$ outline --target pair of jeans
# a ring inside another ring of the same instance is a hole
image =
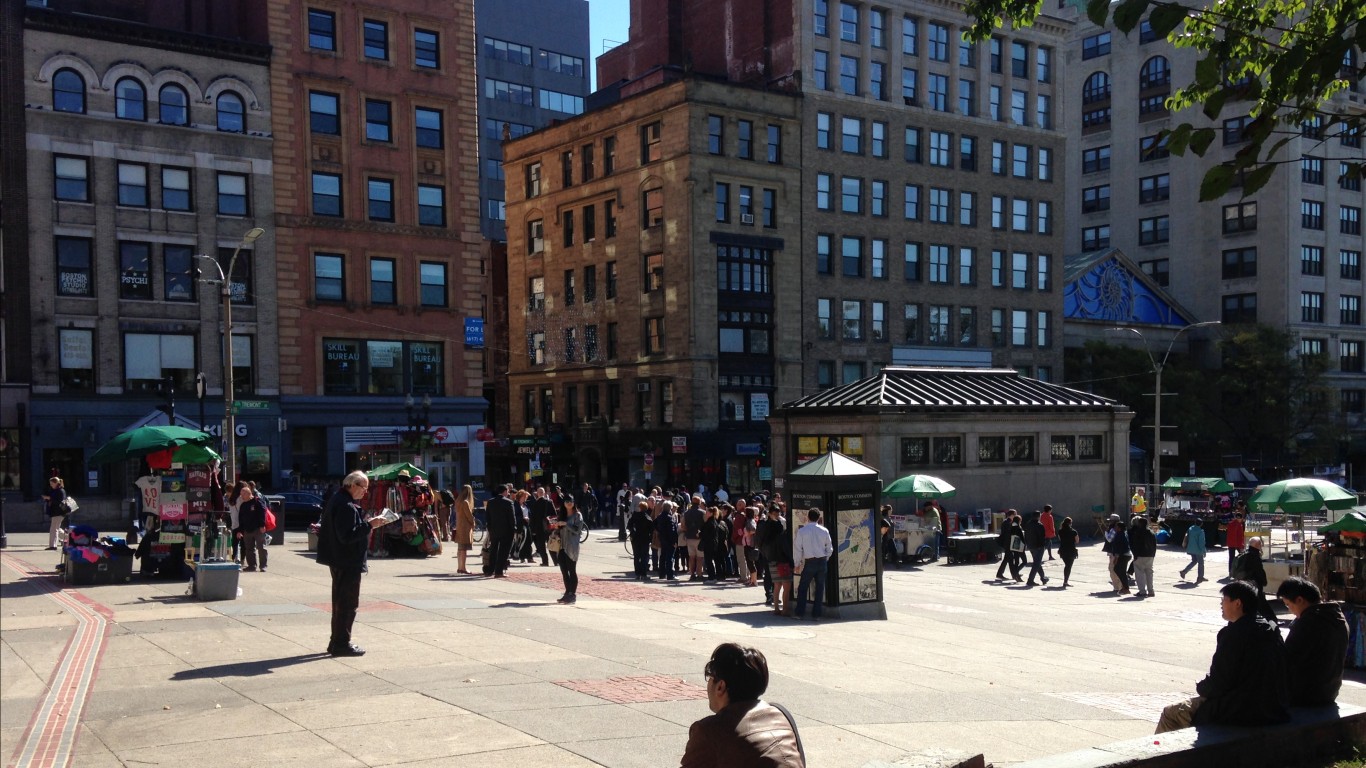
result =
[[[1205,577],[1205,555],[1201,554],[1190,554],[1191,561],[1185,568],[1181,569],[1180,573],[1183,579],[1192,567],[1197,568],[1197,580],[1203,580]]]
[[[1036,574],[1041,581],[1046,581],[1046,576],[1043,571],[1042,558],[1045,550],[1042,548],[1034,548],[1030,550],[1031,562],[1031,568],[1028,577],[1027,583],[1034,585]]]
[[[577,574],[577,564],[575,560],[561,552],[558,562],[565,588],[565,597],[571,599],[575,597],[579,580]]]
[[[351,644],[352,627],[357,613],[363,566],[330,566],[332,581],[332,606],[331,637],[328,650],[345,649]]]
[[[1125,592],[1130,590],[1130,584],[1128,578],[1128,568],[1131,558],[1129,553],[1115,555],[1113,570],[1114,577],[1118,582],[1117,592]]]
[[[814,583],[814,591],[812,615],[816,619],[822,615],[828,567],[827,559],[823,557],[805,559],[803,564],[799,582],[795,613],[797,617],[805,617],[808,589]]]

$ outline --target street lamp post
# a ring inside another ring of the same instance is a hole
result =
[[[264,228],[256,227],[245,233],[230,258],[226,272],[217,260],[199,253],[197,257],[210,262],[217,268],[221,287],[223,326],[223,355],[224,409],[225,413],[224,428],[226,435],[226,461],[227,483],[236,483],[235,419],[234,398],[232,330],[231,309],[231,289],[230,278],[234,271],[236,261],[243,247],[252,243],[265,233]]]
[[[429,435],[431,425],[430,418],[431,399],[429,394],[424,394],[419,407],[410,392],[405,398],[405,408],[408,420],[408,431],[406,436],[422,467],[426,470],[424,452]]]
[[[1205,326],[1220,325],[1221,321],[1204,321],[1182,327],[1173,336],[1160,363],[1153,355],[1146,338],[1142,332],[1132,327],[1119,327],[1107,329],[1113,331],[1127,331],[1135,333],[1143,342],[1143,347],[1150,360],[1155,378],[1155,385],[1153,463],[1153,484],[1154,504],[1161,484],[1160,473],[1161,453],[1162,373],[1176,342],[1183,333],[1192,329]]]

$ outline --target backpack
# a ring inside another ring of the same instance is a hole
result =
[[[1236,558],[1230,576],[1234,580],[1248,580],[1250,576],[1246,564],[1249,554],[1245,552]]]
[[[448,507],[453,507],[455,503],[456,499],[453,493],[447,489],[443,489],[439,492],[441,503]]]

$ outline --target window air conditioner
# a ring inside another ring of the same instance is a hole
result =
[[[740,223],[744,225],[750,225],[754,224],[754,214],[740,214]]]

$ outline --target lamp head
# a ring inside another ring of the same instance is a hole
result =
[[[252,243],[266,232],[264,228],[256,227],[245,233],[242,238],[242,244],[245,245]]]

